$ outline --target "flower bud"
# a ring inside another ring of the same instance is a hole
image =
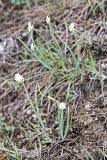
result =
[[[46,16],[46,20],[47,24],[50,24],[50,17],[48,16]]]
[[[34,53],[34,47],[35,49],[33,42],[31,45],[31,49]]]
[[[63,102],[59,104],[60,111],[61,110],[67,109],[66,108],[66,104]]]
[[[33,25],[31,25],[31,22],[28,22],[28,31],[31,33],[33,30]]]
[[[75,28],[74,27],[74,23],[70,23],[69,27],[69,31],[72,32],[74,32]]]

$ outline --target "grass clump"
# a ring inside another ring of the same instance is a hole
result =
[[[11,157],[17,160],[22,160],[22,155],[19,151],[17,147],[7,135],[8,143],[9,144],[10,144],[13,149],[13,150],[8,149],[5,147],[6,143],[6,142],[3,138],[3,141],[0,140],[1,141],[0,144],[0,150],[6,153],[4,156],[2,155],[4,157],[0,157],[3,158],[3,159],[9,155]]]

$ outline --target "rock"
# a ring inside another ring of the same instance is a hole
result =
[[[91,109],[91,105],[88,103],[89,104],[85,105],[85,109],[88,111],[92,110]]]
[[[32,116],[35,120],[37,118],[35,114],[32,115]]]
[[[32,112],[32,110],[30,109],[28,109],[27,113],[29,116]]]

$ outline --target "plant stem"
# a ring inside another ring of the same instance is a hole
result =
[[[62,109],[61,113],[60,126],[60,130],[62,140],[63,138],[63,111]]]

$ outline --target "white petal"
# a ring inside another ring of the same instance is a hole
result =
[[[47,24],[50,24],[50,17],[48,16],[47,15],[46,20]]]
[[[34,53],[34,47],[35,49],[33,42],[31,45],[31,49]]]
[[[33,25],[31,25],[31,22],[28,22],[28,31],[31,32],[33,31]]]
[[[63,102],[59,104],[59,108],[62,110],[66,109],[66,104]]]
[[[17,81],[19,83],[20,83],[24,82],[24,78],[18,73],[16,75],[15,73],[14,80]]]
[[[74,23],[70,23],[69,29],[71,33],[72,32],[75,30],[74,26],[75,24]]]

